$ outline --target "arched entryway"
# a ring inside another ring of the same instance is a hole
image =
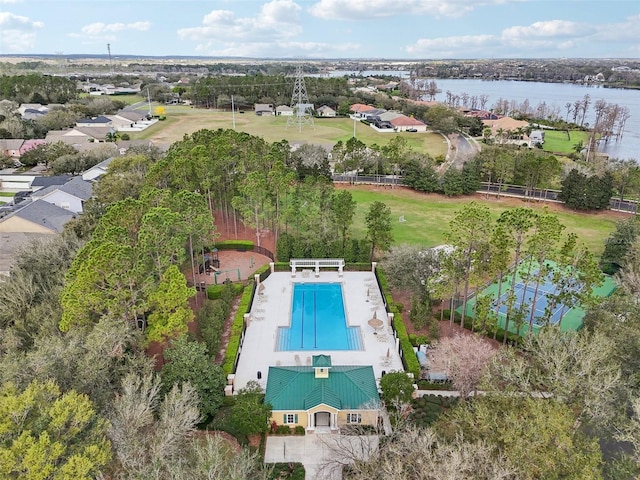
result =
[[[330,412],[316,412],[314,415],[314,423],[315,427],[330,427],[331,425],[331,416]]]

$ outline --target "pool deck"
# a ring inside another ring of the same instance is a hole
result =
[[[274,272],[263,282],[264,288],[261,294],[256,293],[251,309],[250,318],[234,379],[235,390],[244,387],[249,380],[257,380],[262,387],[266,388],[269,366],[311,366],[311,356],[321,354],[331,355],[332,365],[372,365],[377,382],[384,371],[403,370],[402,362],[398,352],[398,343],[393,335],[375,277],[372,272],[345,272],[340,278],[337,271],[320,271],[318,278],[313,271],[298,271],[295,278],[288,272]],[[276,346],[278,327],[286,327],[290,325],[293,283],[317,283],[320,282],[340,282],[343,287],[343,295],[348,326],[360,326],[363,350],[320,350],[276,351]],[[384,326],[376,330],[367,323],[374,317],[374,311],[377,318],[384,321]],[[261,378],[257,379],[260,371]]]

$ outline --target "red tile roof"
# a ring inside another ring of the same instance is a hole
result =
[[[390,120],[390,123],[395,126],[424,126],[425,123],[415,118],[402,115]]]
[[[358,113],[375,109],[375,107],[369,105],[357,103],[352,105],[351,104],[350,111],[357,113]]]

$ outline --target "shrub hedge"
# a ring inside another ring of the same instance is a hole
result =
[[[207,298],[211,300],[215,300],[221,298],[227,286],[226,284],[222,284],[214,285],[212,284],[207,287]],[[231,287],[233,290],[235,296],[239,295],[242,291],[244,287],[242,283],[232,283]]]
[[[224,240],[216,243],[215,247],[219,250],[229,250],[248,251],[252,251],[254,247],[254,242],[249,240]]]
[[[294,462],[289,462],[287,463],[280,463],[268,464],[266,465],[273,468],[273,469],[269,477],[270,480],[276,480],[284,478],[292,480],[305,480],[305,470],[304,466],[300,463]]]
[[[276,256],[280,262],[287,261],[292,258],[344,258],[347,263],[365,263],[369,261],[371,247],[370,243],[365,240],[352,239],[346,243],[344,247],[339,240],[328,242],[319,240],[311,243],[299,236],[290,233],[282,232],[279,237],[276,246]]]
[[[415,380],[419,378],[421,368],[408,335],[402,316],[400,309],[393,301],[389,288],[387,280],[380,268],[376,268],[376,274],[388,307],[389,311],[394,314],[393,325],[399,340],[403,356],[403,363],[406,370],[414,375]]]
[[[244,316],[249,310],[255,284],[252,280],[244,289],[233,322],[230,334],[229,342],[225,354],[225,359],[223,365],[223,369],[226,375],[233,373],[234,366],[236,357],[238,353],[240,340],[243,330]]]

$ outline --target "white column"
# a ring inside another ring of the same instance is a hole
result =
[[[315,265],[315,276],[318,277],[319,277],[319,274],[320,262],[316,260]]]
[[[292,272],[292,277],[295,277],[296,275],[296,266],[294,262],[292,262],[291,265],[292,270],[291,274]]]
[[[270,272],[273,273],[275,272],[275,264],[274,262],[270,262],[269,264],[270,268]]]
[[[343,263],[340,263],[338,267],[339,278],[340,277],[344,276],[343,275]]]
[[[396,314],[392,313],[388,313],[387,316],[388,322],[388,326],[391,326],[393,321],[394,315]]]
[[[372,266],[372,270],[370,271],[375,272],[376,267],[377,263],[378,262],[372,262],[371,264]]]
[[[313,421],[313,414],[309,412],[307,413],[308,417],[307,427],[308,429],[312,429],[314,428]]]
[[[249,313],[245,313],[244,316],[244,321],[247,327],[250,325],[250,315]]]
[[[258,274],[254,274],[254,281],[256,285],[256,287],[260,285],[260,275]]]

